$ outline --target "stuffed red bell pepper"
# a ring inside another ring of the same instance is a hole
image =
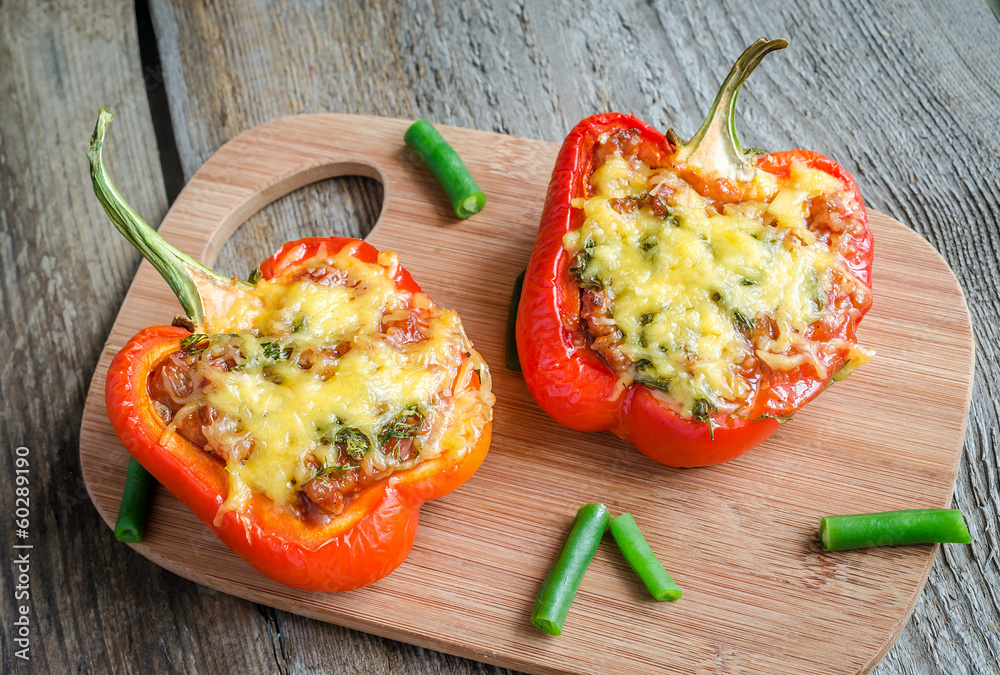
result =
[[[483,461],[490,442],[493,397],[488,369],[467,338],[456,312],[437,307],[400,265],[396,255],[352,238],[306,239],[286,244],[254,272],[249,283],[221,277],[168,245],[128,207],[108,180],[100,157],[110,113],[102,110],[89,152],[96,194],[115,225],[161,272],[181,301],[189,327],[152,327],[137,334],[113,360],[107,377],[106,399],[112,426],[133,457],[182,501],[234,551],[267,576],[283,584],[307,590],[345,591],[371,584],[396,569],[411,549],[421,504],[449,493],[472,475]]]
[[[741,56],[726,79],[708,117],[690,142],[682,144],[671,131],[665,136],[632,116],[616,113],[596,115],[580,122],[563,143],[550,183],[537,238],[524,281],[517,321],[517,345],[527,386],[541,407],[558,423],[581,431],[609,430],[655,460],[671,466],[702,466],[731,460],[756,445],[828,385],[869,360],[872,352],[857,345],[856,327],[871,305],[872,238],[859,190],[850,175],[833,161],[814,152],[799,150],[771,153],[742,149],[735,133],[734,114],[737,90],[767,52],[787,46],[786,41],[760,39]]]

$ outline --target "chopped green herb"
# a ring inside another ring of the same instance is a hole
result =
[[[417,434],[425,418],[424,414],[417,405],[411,405],[400,413],[390,422],[384,426],[378,436],[379,443],[384,444],[392,438],[414,438]]]
[[[315,474],[306,481],[303,486],[307,485],[314,480],[333,473],[337,473],[341,475],[346,475],[352,471],[356,467],[333,465],[335,464],[325,464],[324,466],[317,470]]]
[[[401,447],[397,444],[393,451],[392,455],[394,460],[397,465],[403,464],[403,460],[401,456]],[[412,454],[409,461],[415,464],[418,456],[419,456],[419,449],[413,446],[411,449]]]
[[[276,342],[265,342],[261,344],[262,350],[264,357],[272,361],[276,361],[280,359],[282,354],[282,349],[280,344]]]
[[[188,353],[195,353],[205,350],[209,345],[209,336],[205,334],[194,334],[187,336],[181,340],[181,347]]]
[[[338,448],[354,460],[360,460],[371,449],[372,443],[370,438],[358,428],[342,426],[338,423],[322,426],[316,425],[320,441],[338,446]]]
[[[259,267],[256,267],[249,273],[248,278],[249,283],[254,285],[260,281],[262,277],[261,271]]]
[[[643,358],[636,361],[634,367],[637,374],[635,378],[635,382],[642,385],[668,393],[672,382],[669,378],[665,378],[660,376],[651,360]]]
[[[584,288],[591,288],[600,290],[604,288],[604,284],[603,280],[599,277],[594,277],[590,278],[580,278],[577,284]]]
[[[291,326],[292,333],[296,333],[300,332],[307,326],[308,322],[307,316],[303,315],[295,319]]]
[[[654,376],[647,378],[637,378],[636,381],[639,384],[668,393],[670,393],[671,380],[667,378],[661,378]]]
[[[260,342],[261,351],[260,355],[249,358],[241,351],[241,356],[243,360],[235,365],[232,369],[242,371],[252,371],[258,369],[264,371],[277,362],[283,360],[288,360],[291,356],[294,349],[290,346],[283,346],[277,341]],[[239,338],[237,334],[229,335],[234,338]]]
[[[649,253],[656,248],[658,245],[655,232],[642,237],[639,241],[639,246],[640,250],[644,255]]]
[[[749,422],[757,422],[769,419],[775,419],[779,424],[783,424],[793,419],[793,415],[781,416],[768,413],[764,413],[754,418],[750,418],[737,414],[747,406],[744,404],[731,413],[731,416]]]
[[[576,254],[570,268],[570,273],[578,285],[585,288],[593,288],[600,289],[604,286],[603,281],[598,277],[586,275],[586,271],[593,256],[593,251],[596,245],[594,241],[589,239],[585,242],[584,249]]]
[[[717,406],[707,399],[699,398],[694,403],[692,414],[693,418],[701,422],[706,422],[710,421],[712,415],[718,412]]]
[[[753,321],[738,310],[734,310],[732,314],[732,319],[735,326],[739,331],[746,333],[752,332],[754,325]]]
[[[337,432],[334,438],[334,443],[342,448],[352,459],[361,460],[371,447],[371,442],[369,438],[357,428],[349,427],[341,427]]]
[[[659,195],[643,195],[643,202],[648,205],[654,216],[663,219],[666,225],[673,227],[679,226],[679,221],[677,217],[671,213],[669,208]]]

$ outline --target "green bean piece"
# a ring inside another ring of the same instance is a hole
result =
[[[834,551],[873,547],[933,543],[971,543],[971,538],[960,511],[955,509],[918,509],[866,514],[829,516],[820,518],[819,537],[823,550]]]
[[[434,126],[425,119],[420,119],[413,123],[404,134],[404,141],[417,155],[444,189],[458,218],[467,218],[482,210],[486,202],[486,198],[472,177],[458,153],[448,144]]]
[[[513,287],[512,298],[509,312],[506,336],[505,355],[505,365],[507,369],[516,372],[522,372],[517,349],[516,338],[516,323],[517,315],[526,269],[520,273],[516,279]]]
[[[654,598],[658,601],[674,601],[682,597],[682,591],[656,557],[631,514],[625,513],[611,520],[609,529],[624,557]]]
[[[539,591],[531,616],[531,622],[534,627],[549,635],[556,636],[560,635],[570,606],[576,594],[587,567],[593,558],[609,521],[608,511],[603,504],[589,503],[579,509],[569,534],[555,562],[552,566]]]
[[[114,531],[116,537],[121,541],[128,543],[138,543],[142,541],[145,520],[151,494],[155,481],[150,473],[134,458],[130,458],[123,495]]]

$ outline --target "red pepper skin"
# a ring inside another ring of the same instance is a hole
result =
[[[637,129],[642,140],[641,157],[651,164],[665,165],[676,149],[660,132],[630,115],[609,112],[585,119],[573,129],[562,144],[549,185],[536,240],[524,280],[516,327],[517,346],[527,387],[540,406],[556,423],[580,431],[611,431],[657,462],[676,467],[706,466],[732,460],[763,441],[777,429],[780,423],[772,417],[761,417],[783,401],[793,401],[795,411],[814,397],[829,383],[831,377],[819,378],[813,369],[804,366],[771,376],[769,396],[760,396],[753,410],[741,411],[741,416],[719,415],[713,418],[713,425],[684,418],[643,384],[624,388],[606,362],[589,348],[589,336],[580,315],[580,291],[569,271],[572,260],[563,247],[563,235],[583,225],[583,210],[572,206],[572,200],[586,197],[600,135],[626,129]],[[792,160],[802,161],[841,180],[857,201],[856,215],[864,225],[864,235],[854,242],[853,256],[844,259],[850,271],[870,286],[873,243],[865,217],[861,196],[853,179],[839,165],[817,153],[795,150],[762,156],[757,166],[775,174],[787,176]],[[854,338],[852,325],[837,327],[842,334]],[[870,296],[859,310],[862,317],[870,305]]]
[[[311,591],[347,591],[369,585],[395,570],[409,554],[416,531],[420,506],[427,501],[446,495],[467,480],[483,462],[490,444],[491,423],[487,423],[475,448],[453,450],[370,486],[326,526],[308,526],[292,515],[275,511],[267,498],[254,494],[245,510],[227,512],[216,522],[216,514],[228,495],[228,479],[221,461],[174,432],[164,437],[166,426],[155,411],[147,386],[150,375],[164,358],[181,348],[180,340],[190,334],[181,328],[161,326],[143,329],[113,358],[106,383],[106,401],[111,424],[131,455],[180,500],[231,549],[266,576],[284,585]],[[275,279],[315,257],[332,255],[348,244],[358,245],[353,254],[366,262],[376,262],[379,252],[367,243],[352,239],[334,238],[292,241],[260,266],[263,278]],[[401,266],[394,278],[398,287],[416,293],[420,288]]]

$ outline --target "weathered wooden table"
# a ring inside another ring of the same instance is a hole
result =
[[[964,287],[978,340],[976,382],[955,505],[965,512],[975,544],[942,548],[924,593],[900,638],[874,673],[983,673],[1000,671],[1000,618],[997,514],[1000,506],[997,448],[1000,323],[1000,24],[985,4],[968,0],[933,3],[840,1],[787,3],[694,2],[604,3],[594,11],[570,2],[357,3],[212,3],[208,8],[160,0],[136,7],[109,0],[39,3],[6,0],[0,6],[0,312],[8,327],[0,341],[0,516],[3,520],[2,672],[264,672],[437,673],[502,672],[497,668],[328,625],[226,596],[171,575],[117,542],[89,503],[77,456],[81,407],[104,339],[139,261],[136,253],[111,230],[90,189],[84,151],[99,105],[117,113],[111,169],[122,192],[151,223],[158,223],[183,183],[222,143],[255,124],[291,113],[329,111],[412,118],[558,141],[577,120],[596,111],[619,109],[686,136],[694,131],[733,58],[758,35],[789,37],[792,48],[767,62],[741,97],[743,137],[751,145],[773,148],[806,147],[839,159],[854,172],[869,205],[914,227],[944,255]],[[303,188],[252,217],[225,247],[218,267],[237,274],[290,238],[333,233],[364,235],[380,210],[380,187],[368,179],[346,178]],[[28,448],[31,487],[30,664],[16,657],[15,462],[18,447]]]

